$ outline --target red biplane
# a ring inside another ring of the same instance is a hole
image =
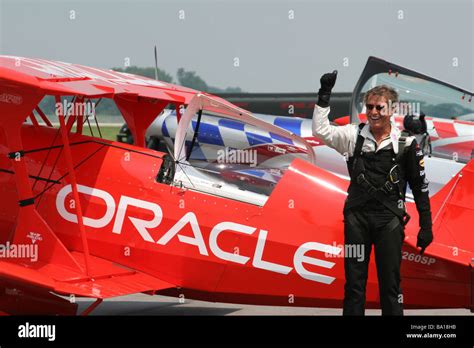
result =
[[[63,297],[72,295],[97,299],[83,314],[89,314],[103,299],[135,293],[171,295],[220,302],[297,306],[342,307],[344,281],[342,210],[348,182],[314,165],[315,155],[307,141],[283,129],[254,118],[250,113],[216,97],[186,88],[123,73],[46,60],[0,56],[0,171],[1,191],[0,214],[0,310],[9,314],[76,314],[78,305]],[[402,281],[405,308],[473,308],[473,270],[474,245],[469,225],[473,221],[474,165],[471,160],[448,184],[431,198],[435,241],[421,256],[416,248],[417,214],[413,203],[407,203],[413,219],[407,227],[403,250]],[[271,188],[259,190],[252,183],[216,182],[217,174],[189,166],[187,153],[193,145],[203,111],[227,119],[219,126],[255,129],[255,137],[262,130],[281,142],[259,149],[258,156],[272,156],[296,148],[306,153],[306,159],[295,158]],[[74,106],[107,97],[114,101],[134,135],[135,146],[83,135],[83,126],[88,117],[84,108],[57,108],[59,127],[55,128],[39,104],[45,96],[54,96],[58,107],[69,96]],[[145,133],[149,125],[168,104],[175,105],[180,120],[176,133],[174,156],[145,148]],[[375,266],[371,260],[366,306],[376,308],[379,302]],[[37,258],[16,252],[21,246],[38,248]],[[182,116],[180,105],[187,106]]]

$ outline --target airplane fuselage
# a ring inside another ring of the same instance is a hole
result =
[[[143,272],[173,284],[180,288],[173,296],[183,292],[186,296],[213,301],[303,306],[341,307],[344,282],[344,251],[342,211],[348,182],[303,160],[295,160],[263,206],[244,202],[158,182],[157,177],[163,162],[160,152],[71,133],[70,139],[89,250],[91,254]],[[25,157],[34,192],[36,209],[69,250],[82,250],[74,201],[60,145],[54,149],[29,153]],[[433,307],[432,296],[442,293],[436,307],[465,307],[468,302],[469,281],[462,264],[431,254],[420,256],[411,244],[405,243],[403,251],[404,262],[402,268],[406,307]],[[56,129],[23,125],[22,136],[25,151],[62,144],[54,141]],[[18,200],[10,164],[3,145],[0,164],[3,202],[12,202]],[[12,205],[4,206],[0,218],[0,241],[7,241],[20,207]],[[378,293],[375,266],[372,259],[367,287],[367,307],[378,306]],[[417,232],[416,213],[410,205],[413,221],[406,229],[407,236],[413,239]],[[1,134],[0,145],[5,143]]]

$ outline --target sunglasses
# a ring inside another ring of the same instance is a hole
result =
[[[373,110],[375,107],[377,111],[379,111],[383,110],[385,106],[383,105],[366,104],[366,109],[369,110]]]

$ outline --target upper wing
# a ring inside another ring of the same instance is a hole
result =
[[[136,96],[163,100],[170,102],[188,103],[197,92],[192,89],[163,82],[144,77],[104,69],[100,69],[62,62],[11,56],[0,56],[0,80],[16,83],[25,86],[41,89],[45,94],[80,95],[92,98],[97,97],[111,98],[118,95]]]

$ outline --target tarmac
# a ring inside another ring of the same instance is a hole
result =
[[[319,315],[326,316],[342,316],[342,309],[280,306],[265,306],[219,303],[207,302],[195,300],[161,296],[151,296],[144,294],[134,294],[131,295],[108,299],[98,306],[90,315],[111,315],[116,316],[120,315],[167,316],[215,316],[238,315],[250,316],[254,315],[261,316],[315,316]],[[403,314],[408,315],[452,315],[459,316],[474,315],[467,309],[428,309],[418,310],[406,309]],[[94,301],[87,299],[77,299],[79,313],[85,310]],[[376,309],[367,309],[365,315],[381,315],[381,311]]]

